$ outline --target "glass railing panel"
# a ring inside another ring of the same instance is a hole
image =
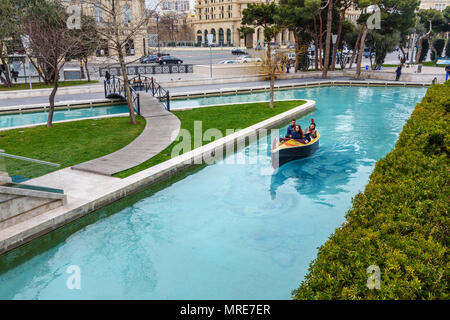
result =
[[[46,160],[28,158],[18,155],[14,155],[4,152],[0,152],[0,185],[15,188],[19,188],[31,190],[58,193],[63,194],[63,186],[61,177],[60,166],[57,164],[45,161]]]

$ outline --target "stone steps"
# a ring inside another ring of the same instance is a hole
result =
[[[17,196],[0,194],[0,199],[4,199],[0,203],[0,230],[2,230],[41,214],[54,209],[63,205],[63,199],[52,199],[24,196]]]

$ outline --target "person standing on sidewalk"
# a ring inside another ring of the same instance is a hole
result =
[[[450,75],[450,64],[445,67],[446,75],[446,81],[447,81]]]
[[[402,65],[400,64],[396,70],[396,81],[399,81],[401,75],[402,69]]]

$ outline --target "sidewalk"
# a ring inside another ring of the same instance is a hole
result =
[[[169,90],[171,95],[176,94],[192,92],[202,92],[214,90],[221,91],[229,89],[250,89],[260,87],[266,87],[269,85],[269,81],[258,80],[256,81],[246,81],[242,78],[244,82],[236,82],[238,81],[227,82],[226,79],[204,79],[210,84],[190,85],[188,81],[182,86],[171,87],[169,83],[162,83],[163,87]],[[284,79],[279,79],[275,81],[275,86],[293,86],[299,84],[299,85],[312,82],[321,81],[354,81],[356,80],[349,76],[334,76],[327,79],[323,79],[319,77],[296,78]],[[100,99],[104,98],[103,87],[99,92],[87,93],[66,94],[63,92],[58,92],[55,101],[59,103],[72,102],[75,100],[81,100]],[[43,103],[48,103],[48,96],[42,96],[38,97],[34,97],[9,99],[0,99],[0,109],[7,107],[29,105]],[[385,83],[390,81],[388,80],[366,79],[359,79],[357,83]],[[432,82],[426,82],[427,85]]]

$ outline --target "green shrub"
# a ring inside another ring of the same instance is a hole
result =
[[[450,81],[442,85],[434,85],[430,87],[424,99],[417,106],[405,126],[393,151],[377,163],[364,192],[357,195],[353,201],[353,206],[346,216],[346,223],[336,230],[326,243],[319,248],[317,257],[310,265],[309,272],[298,289],[293,292],[294,299],[449,299],[449,277],[450,262],[448,258],[449,228],[448,208],[450,195],[449,188],[449,144],[450,132],[448,108],[450,93]],[[369,276],[366,272],[366,268],[371,265],[378,265],[381,271],[381,288],[370,290],[366,284]]]

